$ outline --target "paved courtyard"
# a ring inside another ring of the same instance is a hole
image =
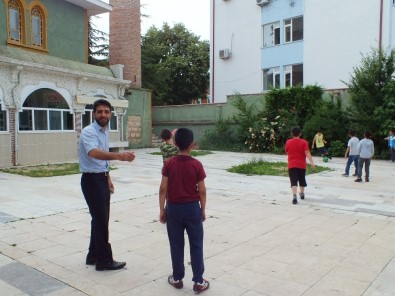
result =
[[[395,295],[395,192],[394,187],[395,165],[382,160],[373,160],[371,167],[371,183],[355,183],[353,178],[342,177],[346,160],[338,157],[325,164],[317,157],[314,162],[334,170],[307,176],[306,200],[292,206],[288,177],[246,176],[227,172],[226,168],[254,159],[262,158],[271,161],[285,161],[286,156],[216,152],[199,158],[205,167],[207,175],[207,220],[205,224],[205,276],[211,283],[211,287],[202,295],[247,296],[334,296],[341,295],[386,296]],[[116,189],[112,199],[110,238],[115,260],[128,262],[124,270],[98,272],[91,266],[85,265],[90,227],[90,217],[79,187],[80,175],[37,179],[0,173],[0,295],[63,296],[92,295],[139,295],[144,296],[193,295],[189,259],[186,255],[186,275],[183,289],[177,291],[167,283],[167,277],[172,270],[165,225],[158,222],[158,193],[160,178],[161,156],[149,154],[158,149],[137,149],[135,161],[131,163],[113,162],[119,168],[111,172]]]

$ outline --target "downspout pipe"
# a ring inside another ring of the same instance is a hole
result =
[[[216,5],[215,0],[213,0],[213,8],[212,27],[212,63],[210,71],[211,73],[211,102],[214,103],[215,101],[215,57],[215,7]]]
[[[382,46],[382,37],[383,21],[383,0],[379,0],[380,2],[380,10],[379,27],[379,53],[381,56]]]

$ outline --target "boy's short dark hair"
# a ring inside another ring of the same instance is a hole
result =
[[[350,129],[349,131],[349,135],[353,136],[357,135],[356,134],[355,130]]]
[[[292,128],[291,131],[292,136],[293,136],[295,137],[300,136],[301,132],[301,128],[298,126],[296,126]]]
[[[390,131],[393,133],[395,133],[395,128],[392,128]]]
[[[186,128],[179,128],[176,133],[175,136],[175,142],[178,147],[181,150],[179,151],[184,151],[188,149],[191,144],[192,144],[194,140],[194,136],[192,131],[190,129]]]
[[[370,139],[372,134],[371,135],[371,131],[367,130],[367,132],[366,130],[364,134],[365,138]]]
[[[163,129],[161,132],[160,137],[161,135],[161,139],[166,140],[167,140],[171,139],[172,135],[171,131],[168,129]]]
[[[96,100],[93,104],[93,112],[95,113],[97,108],[99,105],[103,105],[107,106],[111,110],[112,108],[111,103],[104,99],[100,99]]]

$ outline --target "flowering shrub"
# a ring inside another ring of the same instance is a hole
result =
[[[263,152],[272,151],[276,146],[276,141],[280,126],[278,121],[281,116],[277,116],[275,119],[276,121],[271,122],[266,118],[261,118],[251,127],[249,127],[248,131],[247,138],[244,144],[248,146],[248,149],[252,152]]]

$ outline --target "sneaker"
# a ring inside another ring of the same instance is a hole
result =
[[[193,291],[197,294],[204,291],[208,289],[210,285],[209,281],[208,281],[204,279],[202,279],[204,280],[200,283],[195,282],[194,286],[193,287]]]
[[[168,278],[168,283],[177,289],[181,289],[183,286],[183,281],[181,280],[175,280],[173,276],[174,275],[169,275]]]
[[[349,175],[345,173],[340,176],[346,177],[349,177]]]
[[[362,182],[362,179],[360,178],[358,178],[354,181],[357,182]]]
[[[356,173],[352,175],[353,177],[358,176]]]
[[[297,198],[293,198],[292,203],[293,204],[297,204],[298,203]]]
[[[305,198],[305,197],[304,193],[300,193],[300,197],[303,201]]]
[[[365,179],[365,182],[369,182],[369,178],[367,176]]]

